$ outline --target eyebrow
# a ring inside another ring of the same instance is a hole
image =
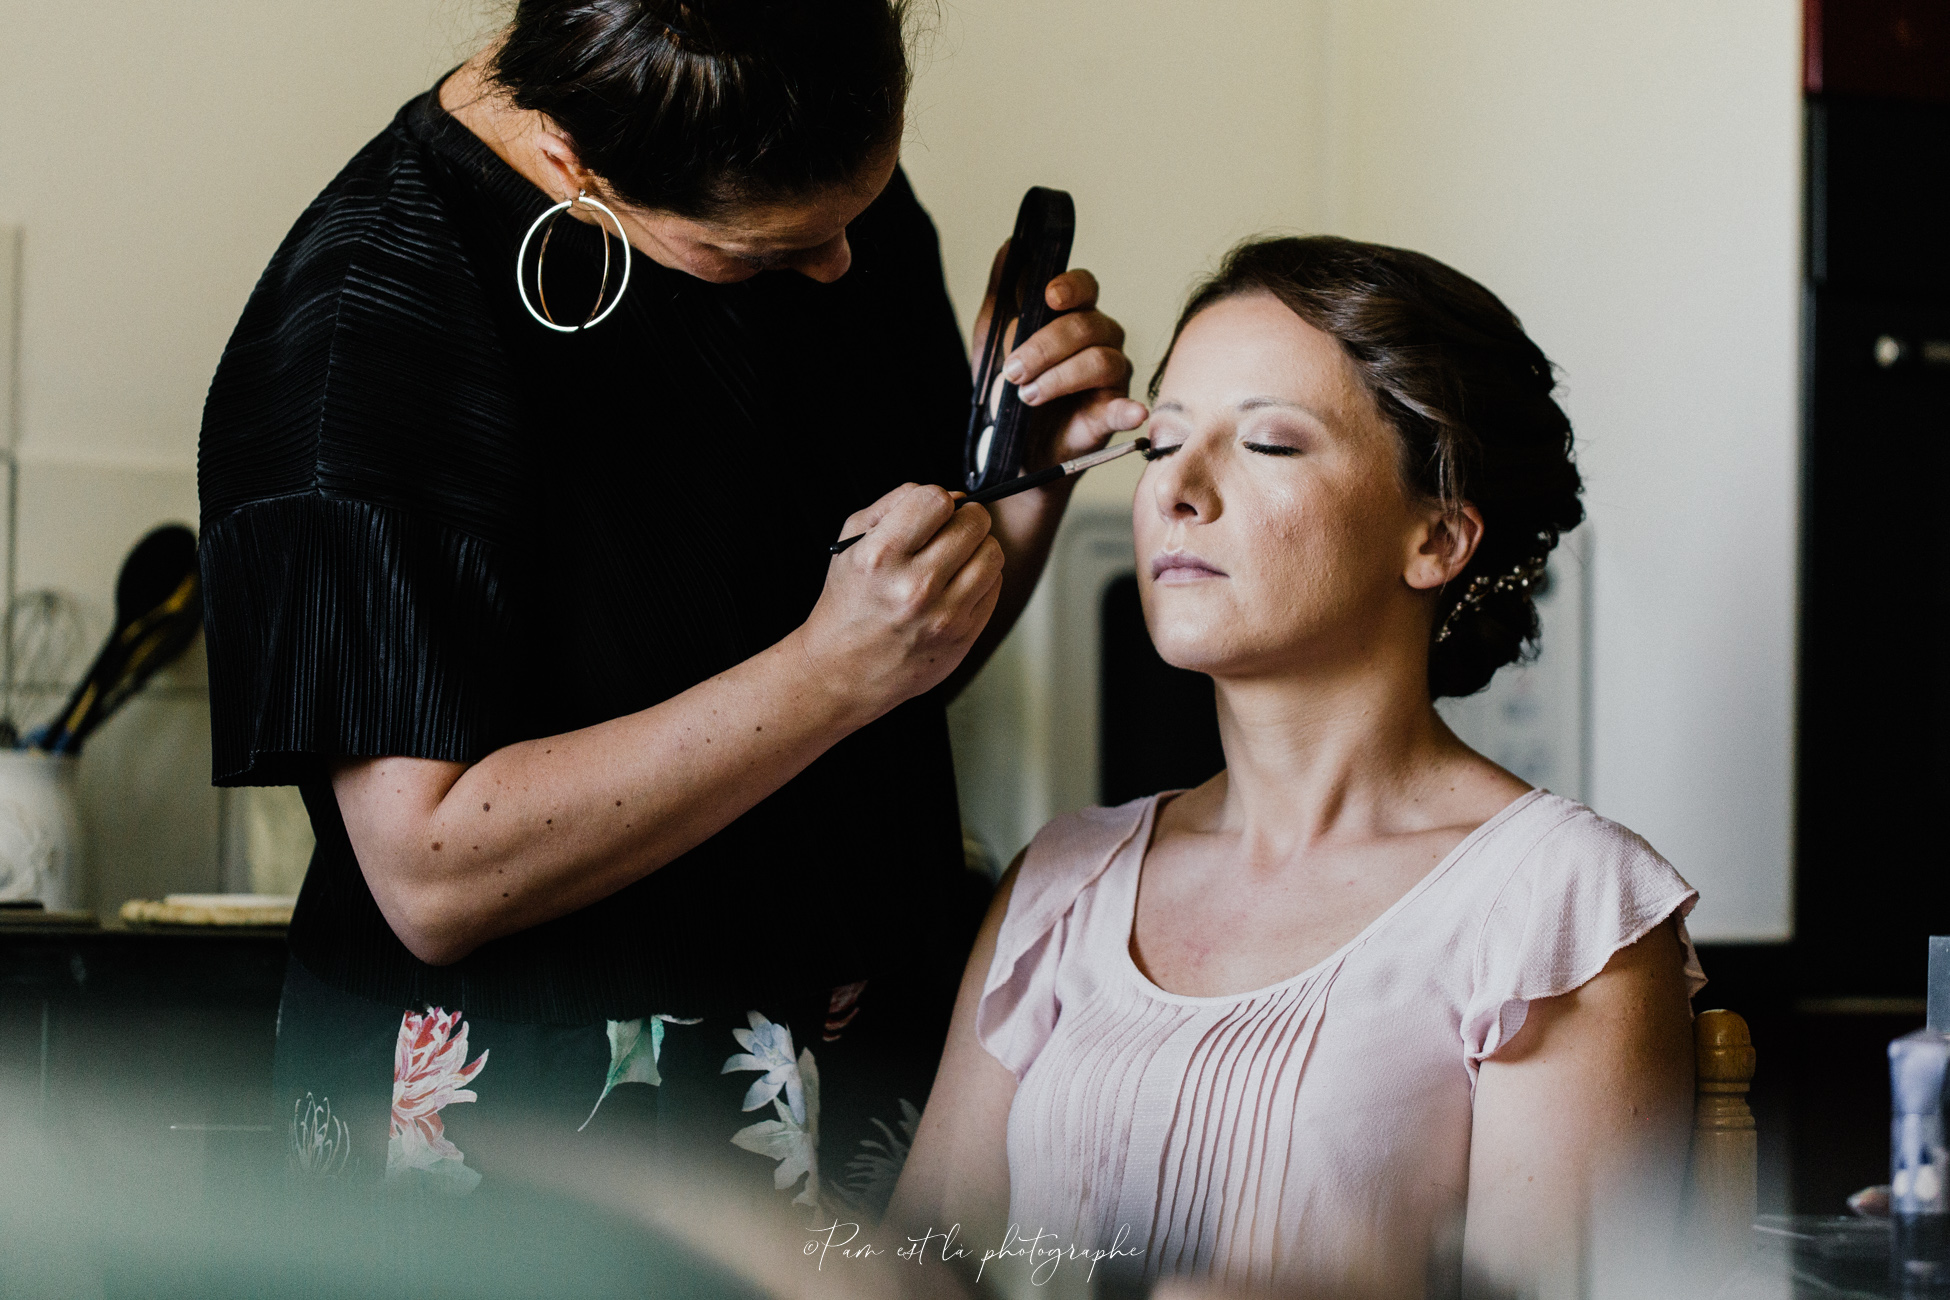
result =
[[[1237,403],[1235,409],[1244,412],[1273,408],[1295,410],[1322,420],[1320,414],[1312,408],[1300,403],[1270,396],[1256,396],[1244,399]],[[1174,400],[1167,400],[1153,407],[1154,413],[1184,413],[1185,408],[1181,402]]]
[[[806,250],[799,249],[781,250],[770,250],[763,252],[743,252],[721,246],[721,251],[733,258],[763,269],[777,269],[789,265],[793,257]]]

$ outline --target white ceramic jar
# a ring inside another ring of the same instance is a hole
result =
[[[34,751],[0,750],[0,901],[39,900],[50,911],[82,908],[86,895],[82,842],[75,795],[77,758]]]

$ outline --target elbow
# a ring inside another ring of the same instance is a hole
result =
[[[382,913],[394,934],[415,958],[431,966],[450,966],[468,955],[484,941],[475,918],[437,886],[421,885],[396,891],[391,898],[379,899]]]
[[[452,965],[468,955],[477,945],[436,930],[409,927],[395,926],[393,931],[412,955],[425,964],[438,967]]]

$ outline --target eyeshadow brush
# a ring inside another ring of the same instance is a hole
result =
[[[1148,438],[1139,438],[1065,461],[1045,469],[1016,477],[965,496],[956,501],[956,508],[969,504],[985,504],[1071,477],[1132,452],[1147,450],[1150,445]],[[863,532],[830,544],[829,553],[838,555],[866,536]]]

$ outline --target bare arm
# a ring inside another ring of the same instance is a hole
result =
[[[1652,1274],[1677,1222],[1687,1149],[1693,1086],[1693,1050],[1681,948],[1671,921],[1616,954],[1598,976],[1570,993],[1532,1003],[1522,1029],[1481,1067],[1474,1103],[1465,1249],[1466,1266],[1475,1284],[1554,1294],[1577,1278],[1583,1251],[1585,1271],[1623,1266],[1639,1278]]]
[[[935,686],[959,663],[988,619],[1000,592],[1002,554],[981,507],[956,510],[942,488],[907,485],[848,520],[848,530],[872,534],[832,562],[823,594],[808,621],[775,646],[651,709],[569,733],[510,745],[470,765],[398,757],[351,760],[334,769],[334,788],[358,862],[389,925],[415,955],[434,964],[455,961],[490,939],[533,926],[604,898],[697,845],[781,786],[837,741],[905,700]]]
[[[997,1242],[1006,1226],[1010,1190],[1006,1143],[1008,1114],[1017,1085],[1013,1074],[982,1047],[975,1034],[975,1015],[1022,857],[1018,855],[1000,884],[966,966],[941,1063],[911,1151],[884,1220],[902,1236],[918,1238],[929,1230],[941,1232],[959,1223],[961,1242]]]

